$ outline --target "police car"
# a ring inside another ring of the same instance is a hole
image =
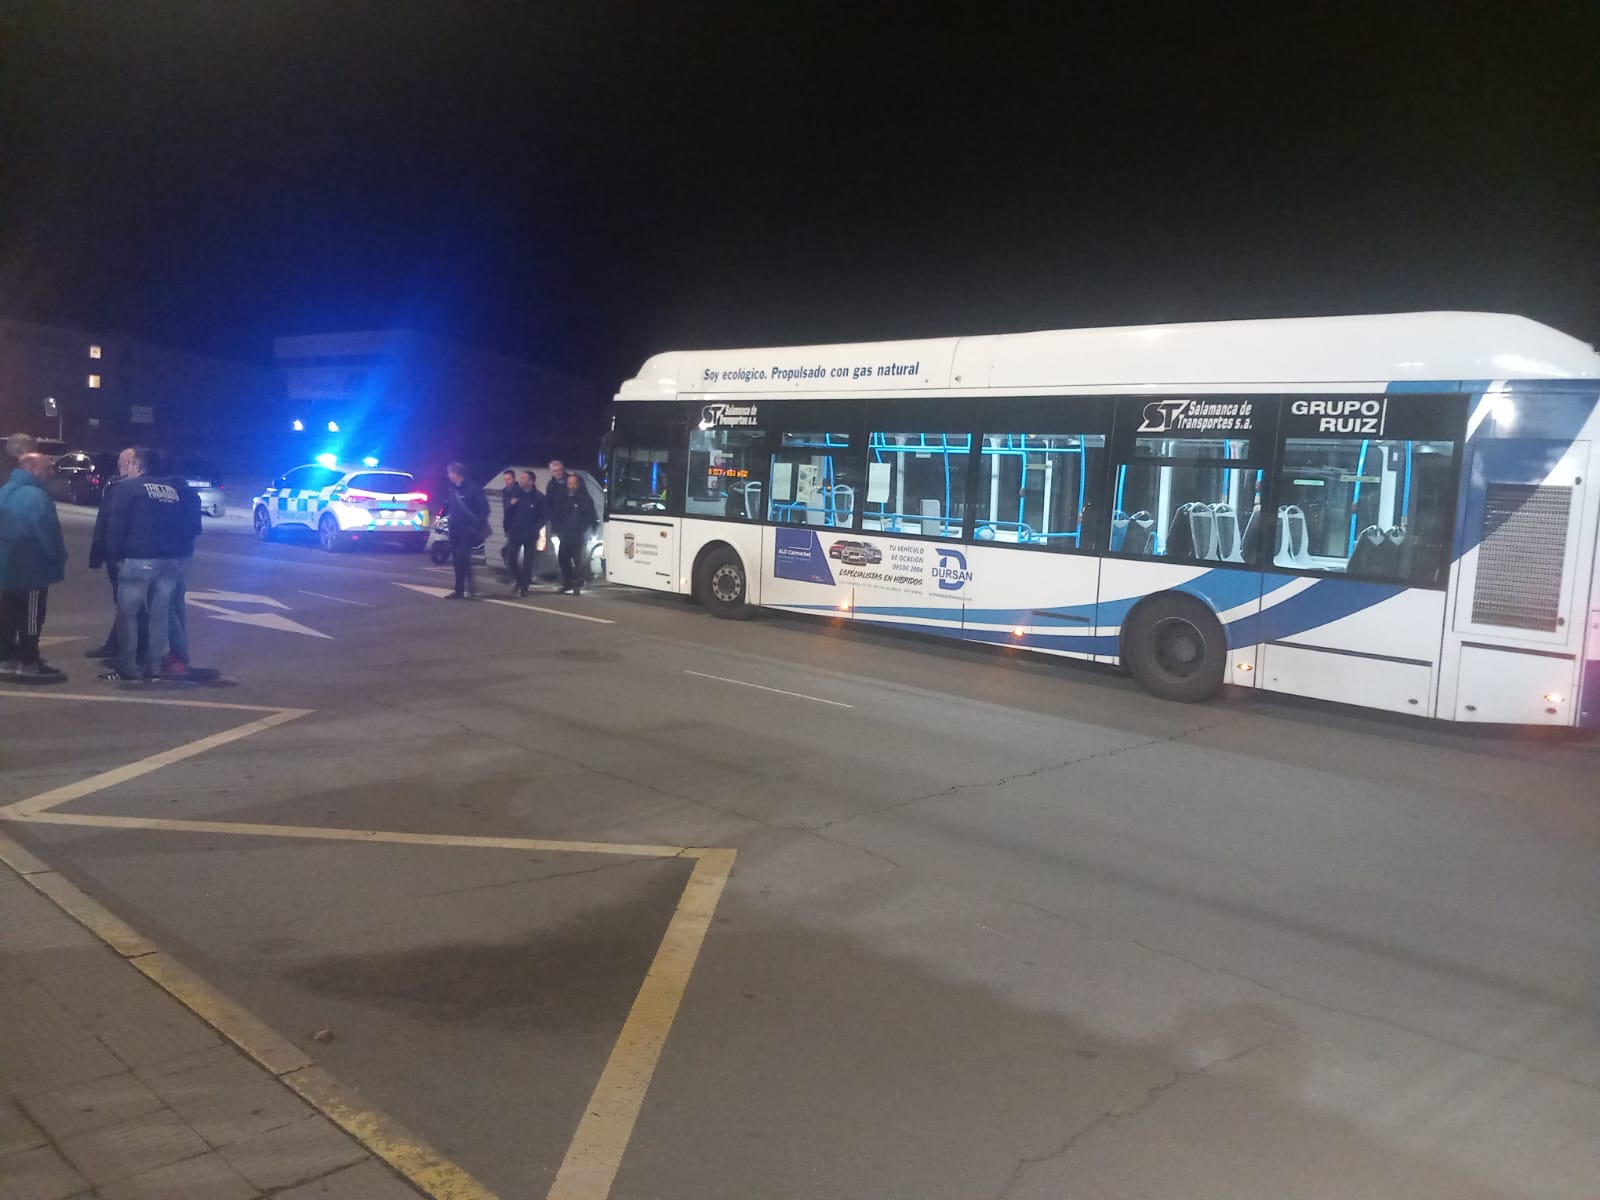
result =
[[[361,539],[378,537],[400,541],[412,550],[425,550],[431,531],[428,493],[418,489],[411,473],[375,467],[373,459],[362,465],[323,461],[299,466],[274,479],[270,486],[252,500],[253,524],[257,539],[271,542],[287,531],[314,532],[323,550],[333,551]]]

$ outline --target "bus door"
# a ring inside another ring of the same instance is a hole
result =
[[[1460,446],[1465,423],[1465,399],[1458,395],[1325,394],[1285,397],[1270,498],[1275,527],[1263,592],[1259,686],[1292,694],[1421,715],[1433,715],[1447,593],[1450,529],[1455,508]]]
[[[688,592],[688,583],[679,568],[682,487],[681,426],[671,423],[642,422],[621,426],[614,432],[607,464],[607,497],[604,535],[607,578],[623,584],[672,592]]]
[[[1448,690],[1441,688],[1441,714],[1463,721],[1564,725],[1575,724],[1596,536],[1593,506],[1585,504],[1592,467],[1590,442],[1481,435],[1474,440],[1466,472],[1452,618],[1444,649],[1455,669]]]
[[[1106,541],[1105,495],[1113,406],[1110,399],[1035,397],[986,400],[977,430],[975,486],[969,502],[973,525],[968,549],[964,635],[968,639],[1093,660],[1102,647],[1098,629],[1099,556]]]
[[[1107,552],[1101,574],[1097,618],[1102,656],[1109,661],[1119,653],[1119,633],[1131,610],[1149,594],[1168,591],[1189,593],[1207,605],[1223,625],[1230,653],[1224,680],[1242,686],[1256,686],[1263,565],[1270,557],[1272,523],[1260,500],[1270,458],[1277,410],[1276,396],[1204,394],[1163,398],[1127,397],[1119,403],[1108,490]]]

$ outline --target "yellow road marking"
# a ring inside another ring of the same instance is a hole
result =
[[[312,710],[287,709],[280,706],[266,706],[224,702],[127,695],[81,694],[31,690],[0,692],[0,698],[31,700],[75,701],[109,703],[119,703],[198,708],[269,713],[288,711],[303,714]]]
[[[618,844],[531,838],[415,833],[366,829],[121,816],[112,815],[0,810],[0,817],[34,823],[137,830],[145,830],[412,845],[580,853],[654,858],[697,857],[707,852],[699,848],[641,844]]]
[[[637,995],[548,1195],[549,1200],[604,1200],[608,1196],[647,1091],[735,857],[734,850],[703,848],[645,979]]]
[[[0,818],[16,819],[46,814],[50,809],[149,773],[160,768],[287,722],[305,714],[311,710],[282,709],[269,711],[267,715],[245,724],[158,753],[137,761],[46,792],[0,809]]]
[[[264,712],[257,720],[1,808],[0,820],[72,826],[378,843],[693,859],[696,863],[550,1190],[550,1200],[606,1200],[736,856],[732,849],[440,834],[54,812],[56,807],[306,714],[309,710],[153,698],[29,693],[24,698],[73,699]],[[481,1184],[386,1115],[360,1103],[353,1092],[305,1056],[298,1048],[148,940],[19,845],[0,835],[0,859],[155,982],[434,1200],[496,1200]]]
[[[497,1200],[491,1191],[393,1120],[363,1104],[295,1046],[180,963],[159,950],[71,882],[44,867],[40,860],[0,833],[0,859],[159,986],[375,1154],[435,1200]]]

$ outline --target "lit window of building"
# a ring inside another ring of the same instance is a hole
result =
[[[99,345],[90,345],[88,351],[90,359],[102,359],[102,347]]]
[[[101,387],[101,376],[97,374],[90,374],[88,377],[88,388],[95,389]]]

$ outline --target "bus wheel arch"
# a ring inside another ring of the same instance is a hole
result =
[[[1223,688],[1228,652],[1225,630],[1211,607],[1201,599],[1183,592],[1164,591],[1144,598],[1130,611],[1122,626],[1119,649],[1122,663],[1140,684],[1157,697],[1178,702],[1195,703],[1211,699]]]
[[[697,555],[692,576],[694,598],[716,616],[728,619],[747,619],[755,615],[755,607],[748,603],[749,576],[742,558],[734,547],[724,541],[715,541],[704,546]]]

